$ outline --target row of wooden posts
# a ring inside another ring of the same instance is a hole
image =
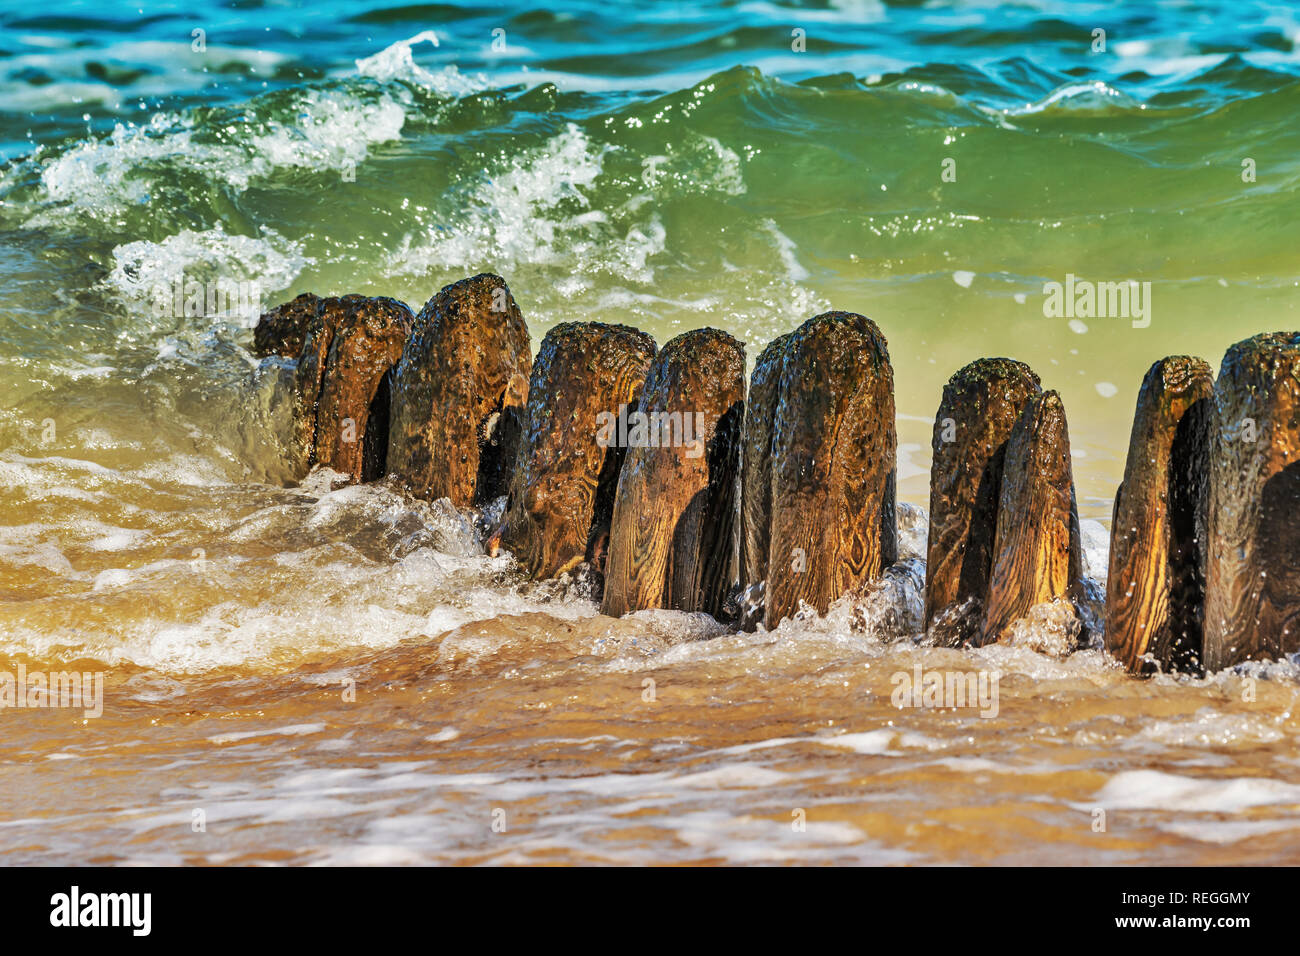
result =
[[[746,389],[744,347],[726,332],[706,328],[683,333],[658,350],[652,337],[624,325],[564,323],[549,330],[534,361],[526,322],[502,278],[486,273],[448,285],[414,315],[402,302],[382,297],[302,295],[262,316],[254,335],[257,352],[296,357],[297,441],[309,467],[323,464],[362,482],[393,475],[411,495],[476,508],[507,494],[503,519],[488,548],[509,548],[531,576],[550,579],[587,563],[602,583],[602,611],[615,616],[653,607],[703,611],[746,628],[774,626],[806,605],[824,615],[833,601],[878,579],[897,558],[893,374],[884,337],[871,319],[835,311],[811,318],[761,351]],[[1255,336],[1228,349],[1217,382],[1202,359],[1172,356],[1154,364],[1141,384],[1124,477],[1115,499],[1105,613],[1106,645],[1130,670],[1208,670],[1300,651],[1300,332]],[[926,631],[939,643],[981,645],[1004,639],[1035,604],[1084,601],[1081,548],[1065,407],[1023,362],[978,358],[954,374],[943,391],[934,426],[925,604]],[[596,425],[622,410],[616,441]],[[629,412],[641,418],[627,442]],[[678,434],[682,414],[694,433]]]

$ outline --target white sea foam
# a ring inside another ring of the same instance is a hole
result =
[[[1286,732],[1274,722],[1251,714],[1228,714],[1209,708],[1203,708],[1188,719],[1174,719],[1154,720],[1141,727],[1139,738],[1167,746],[1192,748],[1261,745],[1273,743],[1286,737]]]
[[[385,95],[371,103],[338,91],[306,90],[296,105],[297,117],[295,123],[272,122],[267,130],[252,137],[249,148],[254,159],[253,171],[264,176],[271,170],[296,167],[318,170],[341,170],[362,163],[367,157],[372,146],[399,140],[406,120],[406,106]]]
[[[105,631],[53,627],[15,608],[0,651],[83,655],[113,664],[130,663],[173,674],[203,673],[228,666],[255,666],[350,648],[384,648],[403,641],[437,641],[432,658],[454,667],[481,667],[520,651],[510,626],[475,628],[474,623],[504,616],[543,613],[558,621],[592,620],[599,608],[584,596],[543,585],[501,583],[513,570],[510,556],[485,556],[471,519],[445,502],[416,502],[385,483],[333,487],[339,476],[320,469],[294,491],[276,492],[251,511],[231,514],[223,503],[234,489],[212,460],[179,454],[128,473],[73,459],[27,459],[11,452],[0,455],[0,477],[51,496],[68,484],[116,499],[147,493],[211,502],[190,511],[184,536],[178,538],[170,512],[142,513],[127,526],[72,515],[56,524],[0,533],[0,562],[38,566],[66,579],[70,600],[108,601],[125,612],[117,625]],[[802,642],[815,654],[830,646],[870,658],[891,653],[890,642],[919,636],[924,582],[926,511],[904,503],[898,510],[901,563],[873,586],[837,601],[825,618],[803,613],[768,633],[736,634],[706,615],[667,610],[640,611],[607,632],[578,629],[591,644],[574,647],[584,666],[629,673],[705,660],[748,662],[782,658]],[[990,667],[1055,680],[1093,667],[1086,654],[1050,665],[1032,640],[1026,648],[999,646],[960,653],[988,658]],[[175,594],[204,593],[197,607],[175,606]],[[539,642],[535,653],[549,660],[558,652]],[[1104,557],[1104,530],[1097,526],[1098,544]]]
[[[825,9],[814,8],[800,11],[799,22],[818,22],[832,24],[843,24],[846,20],[864,23],[872,23],[884,20],[887,16],[887,9],[882,0],[831,0]],[[766,0],[745,0],[736,7],[738,12],[753,14],[783,22],[789,15],[791,7]]]
[[[1151,770],[1132,770],[1115,774],[1096,795],[1095,806],[1117,809],[1155,809],[1167,811],[1233,813],[1254,807],[1278,805],[1300,806],[1300,785],[1263,777],[1255,778],[1195,778]]]
[[[827,746],[847,749],[859,754],[872,755],[886,755],[892,753],[900,755],[901,751],[892,750],[900,732],[889,727],[876,730],[846,734],[818,738],[817,742]]]
[[[215,735],[208,737],[208,741],[214,744],[224,744],[262,737],[273,736],[300,736],[320,733],[325,730],[325,725],[321,723],[306,723],[270,729],[227,733]]]
[[[38,542],[28,545],[0,544],[0,565],[38,567],[64,577],[74,578],[78,577],[69,560],[62,550],[51,542]]]
[[[1300,829],[1300,817],[1286,820],[1245,820],[1241,821],[1207,820],[1163,822],[1157,825],[1160,830],[1209,844],[1225,845]]]
[[[376,54],[356,60],[357,73],[384,83],[403,81],[423,87],[443,96],[463,96],[486,88],[487,82],[482,76],[466,77],[452,64],[437,72],[428,71],[414,62],[414,47],[428,42],[436,49],[440,44],[435,30],[425,30],[405,40],[395,42]]]
[[[40,565],[78,585],[69,595],[72,621],[84,616],[77,603],[123,608],[116,624],[104,629],[54,625],[36,610],[13,606],[0,640],[0,653],[30,653],[93,658],[111,665],[131,663],[164,673],[195,674],[228,667],[264,664],[335,649],[388,647],[404,640],[428,640],[460,625],[503,615],[543,611],[559,619],[592,616],[597,608],[587,600],[558,600],[527,588],[501,588],[494,581],[510,567],[509,557],[485,557],[469,522],[444,503],[409,502],[382,484],[321,490],[315,481],[298,493],[286,492],[245,518],[226,514],[220,501],[188,518],[190,527],[177,557],[134,558],[152,540],[148,532],[77,520],[15,532],[13,545],[0,533],[0,563]],[[445,646],[442,653],[481,656],[504,646],[505,637],[475,650],[476,636],[467,632]],[[103,556],[92,572],[76,572],[63,551],[71,544]],[[179,595],[205,594],[198,610],[174,604]],[[114,482],[129,488],[132,477],[104,469]],[[185,476],[172,473],[167,487],[176,495]],[[201,496],[231,485],[199,485],[194,490]],[[43,468],[31,468],[47,482],[58,481]],[[36,547],[22,540],[34,535],[46,539]],[[274,553],[264,553],[267,540],[278,542]],[[165,512],[153,519],[171,526]]]
[[[1084,563],[1084,574],[1103,584],[1107,581],[1108,572],[1109,544],[1109,533],[1101,523],[1092,519],[1081,519],[1079,524],[1080,528],[1081,550]]]
[[[756,788],[777,786],[791,779],[790,775],[751,763],[732,763],[708,770],[678,775],[674,781],[677,785],[689,787],[713,789]]]
[[[785,269],[787,277],[794,281],[801,281],[810,277],[811,273],[799,262],[797,255],[797,247],[793,240],[780,230],[773,220],[768,219],[763,222],[764,228],[774,240],[778,254]]]
[[[488,268],[501,272],[527,266],[560,271],[558,292],[568,300],[597,287],[602,276],[644,288],[656,279],[655,259],[667,249],[667,233],[656,207],[674,195],[711,194],[733,196],[745,192],[740,156],[714,138],[691,133],[664,156],[648,157],[642,174],[648,191],[623,199],[616,207],[603,202],[602,189],[620,186],[604,168],[615,147],[596,144],[585,131],[572,122],[541,145],[489,161],[479,177],[452,190],[450,207],[432,216],[424,230],[407,234],[386,261],[386,271],[409,275]],[[805,274],[794,257],[793,244],[778,231],[768,231],[789,272]],[[626,288],[602,292],[603,297],[627,292]]]
[[[190,114],[158,112],[144,125],[118,123],[109,135],[84,141],[41,163],[42,201],[28,221],[28,227],[67,225],[70,215],[117,222],[130,208],[154,202],[160,183],[180,169],[197,174],[217,188],[243,189],[283,168],[342,170],[362,163],[373,146],[400,138],[409,105],[387,92],[363,97],[344,88],[324,90],[309,88],[295,92],[295,101],[281,112],[292,119],[234,119],[217,135],[201,131]]]
[[[902,443],[897,446],[896,479],[900,482],[913,478],[924,476],[928,479],[930,471],[929,461],[922,463],[917,461],[918,454],[924,458],[927,448],[917,443]]]
[[[680,146],[674,146],[667,168],[677,190],[684,194],[711,194],[735,196],[744,194],[747,190],[743,175],[741,157],[715,137],[689,132]],[[779,244],[793,252],[794,244],[780,233],[770,219],[763,224],[777,238]],[[801,270],[796,261],[786,260],[789,268]]]
[[[657,215],[621,229],[608,212],[593,207],[589,194],[602,172],[607,148],[594,146],[584,132],[572,124],[540,146],[510,157],[500,168],[485,173],[481,181],[472,185],[467,201],[459,203],[452,229],[439,222],[430,226],[424,235],[407,235],[386,268],[399,273],[422,274],[435,269],[493,267],[499,271],[516,264],[569,266],[580,276],[608,272],[647,282],[654,276],[648,259],[664,250],[665,234]]]
[[[247,301],[239,295],[230,295],[222,302],[226,311],[201,317],[205,325],[221,318],[250,328],[269,305],[264,297],[287,288],[311,260],[303,254],[301,244],[288,240],[266,227],[260,237],[227,234],[220,223],[204,232],[185,230],[160,241],[139,240],[118,246],[113,250],[114,264],[105,280],[106,287],[137,314],[162,315],[177,321],[178,303],[184,311],[187,281],[215,288],[219,280],[232,286],[245,282],[256,294]]]

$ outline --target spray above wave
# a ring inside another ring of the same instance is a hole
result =
[[[561,266],[573,275],[562,291],[579,292],[600,272],[643,285],[653,282],[656,274],[650,260],[666,250],[666,232],[655,204],[686,194],[737,196],[746,192],[737,155],[715,139],[688,132],[683,143],[670,148],[670,154],[644,158],[641,169],[642,192],[634,193],[613,208],[601,208],[598,191],[621,187],[620,173],[606,171],[606,159],[620,147],[594,145],[587,133],[572,123],[538,147],[498,156],[495,162],[452,189],[451,221],[430,223],[419,237],[408,234],[386,264],[387,271],[420,274],[458,269],[472,270],[495,264],[508,268]]]
[[[139,240],[113,248],[114,266],[105,280],[106,287],[119,298],[132,314],[174,317],[201,316],[209,322],[224,321],[250,329],[266,307],[263,288],[280,289],[289,286],[311,260],[302,255],[301,246],[264,227],[262,237],[228,235],[220,222],[214,228],[201,232],[186,230],[159,242]]]
[[[292,95],[275,94],[243,111],[214,111],[204,116],[158,113],[144,126],[118,125],[107,139],[80,143],[44,164],[39,170],[39,187],[26,203],[34,211],[25,223],[27,228],[57,227],[61,222],[94,221],[110,230],[130,228],[132,206],[163,207],[159,200],[174,201],[177,185],[172,178],[179,173],[197,177],[211,189],[238,192],[284,169],[339,170],[364,161],[371,146],[399,139],[405,117],[403,105],[384,94],[367,96],[358,91],[308,89]],[[201,194],[187,197],[186,209],[193,214],[195,200],[212,199]]]
[[[450,65],[435,73],[415,64],[413,48],[422,43],[430,43],[435,47],[439,46],[438,34],[432,30],[426,30],[406,40],[395,43],[376,54],[356,60],[356,70],[359,75],[372,78],[382,83],[400,81],[422,87],[442,97],[466,96],[487,88],[489,82],[482,76],[471,77],[462,75],[454,65]]]

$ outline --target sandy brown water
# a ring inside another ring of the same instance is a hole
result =
[[[504,557],[483,557],[472,520],[441,505],[413,504],[383,486],[331,490],[325,474],[296,489],[212,483],[200,495],[171,483],[102,475],[95,502],[46,496],[59,534],[7,538],[0,611],[5,669],[104,671],[104,715],[88,719],[80,709],[0,710],[0,852],[7,863],[1284,863],[1297,861],[1300,785],[1294,664],[1258,665],[1204,679],[1132,680],[1097,649],[1061,656],[1049,621],[1025,632],[1022,646],[950,651],[916,644],[917,580],[840,602],[826,619],[789,620],[773,633],[729,634],[709,618],[657,610],[618,620],[599,615],[579,584],[525,584]],[[893,706],[899,675],[916,669],[998,674],[997,709]],[[904,553],[916,553],[923,513],[904,508]],[[138,539],[105,529],[110,519],[140,530]]]

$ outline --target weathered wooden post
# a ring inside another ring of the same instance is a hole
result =
[[[641,399],[629,422],[626,455],[619,478],[612,518],[602,611],[613,617],[652,607],[706,612],[718,617],[737,572],[738,486],[741,429],[744,410],[744,347],[727,333],[705,328],[687,332],[671,340],[656,357],[647,375]]]
[[[1027,616],[1033,605],[1073,598],[1080,569],[1078,523],[1075,511],[1069,438],[1063,403],[1055,390],[1033,396],[1016,421],[1007,445],[994,544],[993,565],[979,645],[995,642],[1008,636],[1013,621]]]
[[[895,492],[896,440],[892,373],[885,338],[870,319],[853,313],[829,312],[810,319],[787,337],[777,384],[770,444],[770,540],[767,566],[765,624],[770,628],[797,612],[802,601],[824,615],[833,601],[854,587],[877,578],[896,559]],[[757,419],[748,444],[761,443],[762,421]],[[761,490],[754,488],[760,499],[751,509],[761,514]]]
[[[448,285],[427,302],[415,319],[413,329],[394,375],[387,469],[404,481],[413,495],[430,500],[446,498],[461,508],[481,504],[507,492],[508,470],[515,460],[532,361],[528,330],[517,305],[502,277],[486,273]]]
[[[369,481],[385,475],[390,403],[391,371],[400,358],[413,319],[408,306],[390,298],[347,297],[339,301],[347,304],[336,321],[325,361],[325,375],[320,389],[315,437],[316,461],[352,476],[355,481]],[[326,299],[321,313],[328,316],[332,310],[331,301]]]
[[[306,293],[262,316],[255,331],[255,352],[298,356],[295,376],[297,441],[306,454],[307,466],[323,465],[348,474],[353,481],[370,481],[385,474],[391,372],[400,356],[413,319],[407,305],[389,298],[354,295],[322,298]]]
[[[322,298],[308,291],[262,314],[255,328],[253,353],[259,356],[278,355],[296,359],[301,352],[308,325],[320,314]]]
[[[792,332],[771,341],[760,354],[751,377],[746,406],[742,443],[741,585],[746,591],[746,600],[762,602],[768,570],[772,500],[772,434],[786,346]],[[742,608],[742,627],[752,631],[762,619],[762,603],[752,609]]]
[[[1213,390],[1214,413],[1210,441],[1208,533],[1204,649],[1204,667],[1211,672],[1246,660],[1275,658],[1300,650],[1300,331],[1260,334],[1229,347]]]
[[[1134,672],[1146,672],[1154,660],[1167,670],[1196,670],[1200,665],[1203,637],[1205,551],[1205,509],[1208,492],[1209,431],[1213,378],[1209,365],[1201,359],[1183,356],[1160,359],[1146,373],[1138,396],[1123,480],[1115,496],[1106,598],[1106,642],[1108,650]]]
[[[1005,358],[980,358],[957,371],[945,386],[933,430],[926,578],[925,629],[933,629],[940,643],[954,646],[977,637],[988,596],[1007,445],[1020,414],[1041,388],[1038,376],[1025,364]]]
[[[490,554],[500,545],[510,549],[534,578],[552,578],[603,552],[608,538],[614,495],[625,450],[617,441],[618,420],[638,401],[656,348],[653,337],[627,326],[586,322],[559,324],[546,334],[532,368],[522,444],[512,480],[502,528],[489,544]]]

